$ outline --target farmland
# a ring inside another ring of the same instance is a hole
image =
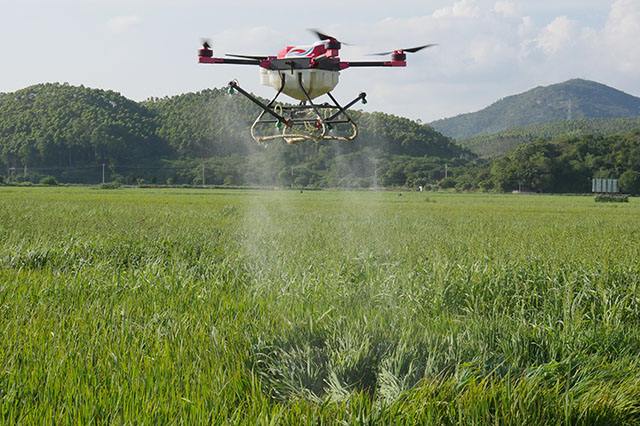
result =
[[[198,423],[297,424],[301,423],[554,424],[638,424],[640,417],[640,205],[636,199],[624,205],[595,204],[592,197],[328,191],[311,192],[172,189],[0,188],[0,423],[48,421],[52,423]]]

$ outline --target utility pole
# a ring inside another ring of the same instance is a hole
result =
[[[205,173],[205,164],[203,161],[202,166],[202,185],[203,187],[206,186]]]
[[[448,165],[446,162],[445,167],[445,179],[449,178],[448,177]]]
[[[28,172],[27,168],[27,164],[25,162],[24,167],[24,177],[26,180],[27,176],[27,172]]]
[[[102,163],[102,183],[104,186],[105,182],[105,163]]]
[[[374,175],[373,186],[374,190],[377,190],[378,188],[378,162],[377,158],[373,160],[374,170]]]

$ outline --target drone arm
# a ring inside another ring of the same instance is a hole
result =
[[[222,58],[199,56],[199,63],[204,64],[223,64],[246,65],[261,65],[262,61],[258,60],[248,59],[238,59]]]
[[[395,61],[372,61],[350,62],[340,62],[340,69],[343,70],[348,68],[361,67],[406,67],[407,64],[406,61]]]

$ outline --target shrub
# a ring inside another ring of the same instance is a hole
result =
[[[112,181],[113,183],[117,183],[120,185],[125,183],[126,182],[126,178],[124,176],[117,174],[113,174],[112,177]]]
[[[629,195],[623,194],[600,194],[596,196],[595,201],[598,202],[628,202],[629,200]]]
[[[470,191],[474,189],[473,185],[469,182],[461,182],[463,183],[458,183],[455,188],[456,188],[457,191]]]
[[[448,189],[453,188],[456,186],[456,180],[450,177],[448,178],[442,179],[439,184],[440,188],[444,189]]]
[[[113,182],[101,184],[99,188],[109,190],[116,189],[120,188],[121,184],[119,182],[115,181],[113,181]]]
[[[40,179],[39,183],[42,185],[54,186],[58,185],[58,182],[55,177],[51,176],[44,176],[44,177]]]

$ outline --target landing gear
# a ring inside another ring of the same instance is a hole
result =
[[[260,107],[262,111],[251,127],[251,135],[256,142],[261,143],[277,140],[283,140],[289,144],[295,144],[306,141],[341,141],[345,142],[354,140],[358,134],[358,127],[346,111],[360,101],[366,105],[366,93],[362,93],[352,101],[343,107],[337,101],[330,92],[326,93],[332,103],[315,104],[304,87],[301,73],[297,76],[298,83],[306,99],[295,105],[276,103],[284,88],[287,75],[281,73],[282,83],[276,95],[269,103],[265,103],[240,87],[236,81],[229,82],[229,91],[236,91],[241,94]]]

